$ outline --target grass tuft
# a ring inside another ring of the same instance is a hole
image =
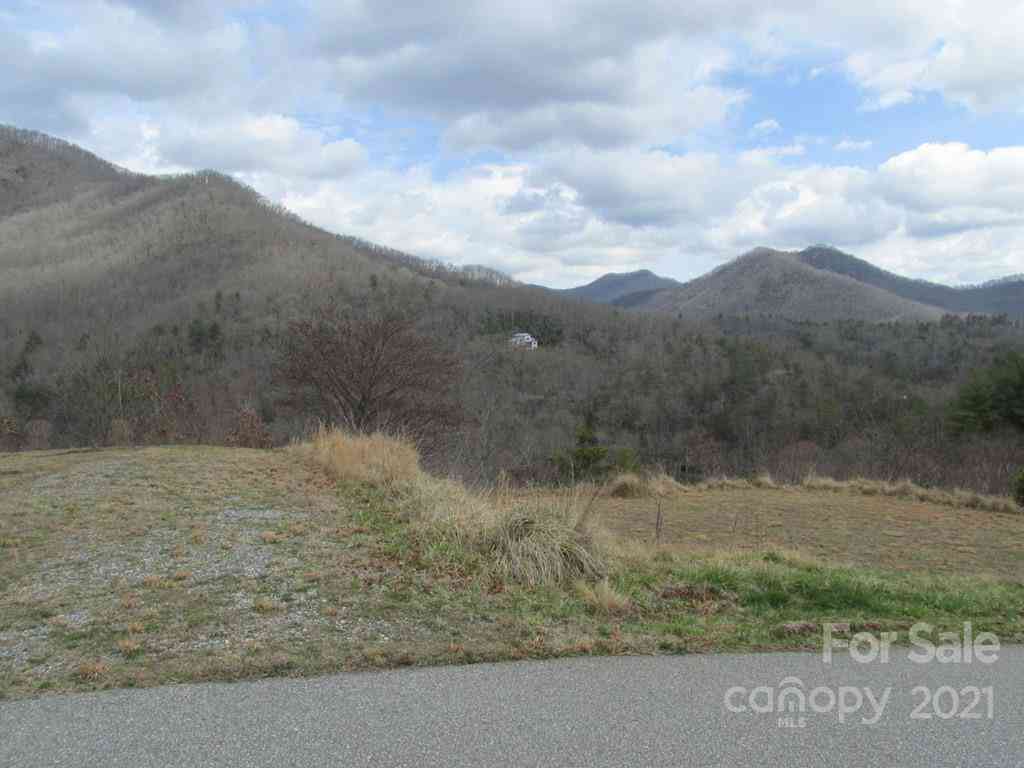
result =
[[[118,650],[127,658],[132,658],[142,653],[142,643],[134,638],[125,638],[118,641],[117,644]]]
[[[84,682],[96,682],[100,680],[108,674],[110,670],[109,665],[100,660],[80,662],[75,671],[77,678]]]
[[[253,603],[253,610],[258,613],[266,615],[267,614],[273,613],[281,609],[281,605],[273,600],[266,598],[260,598]]]
[[[320,429],[308,447],[298,446],[337,479],[368,483],[390,492],[399,516],[413,525],[434,555],[488,572],[494,581],[508,581],[531,586],[568,583],[576,579],[597,579],[607,573],[607,565],[599,546],[600,533],[591,518],[593,499],[583,505],[579,493],[571,493],[556,501],[533,499],[509,501],[510,495],[474,493],[453,480],[434,478],[421,470],[415,448],[410,442],[381,435],[361,436]]]
[[[576,596],[595,612],[610,615],[622,615],[632,611],[633,605],[629,597],[616,590],[610,583],[608,579],[604,578],[592,585],[584,581],[577,581],[574,586]]]
[[[635,498],[660,497],[669,497],[686,492],[686,488],[662,471],[655,474],[641,476],[635,473],[622,473],[613,478],[607,485],[607,496],[624,499]]]
[[[368,435],[358,435],[320,426],[309,443],[299,444],[292,449],[308,454],[336,480],[386,486],[411,482],[420,474],[419,456],[416,447],[410,440],[392,437],[379,433]]]

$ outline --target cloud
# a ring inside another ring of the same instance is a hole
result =
[[[751,134],[755,136],[762,136],[767,135],[781,131],[781,125],[776,119],[765,119],[755,124],[751,130]]]
[[[990,145],[1002,113],[1024,104],[1024,60],[1016,39],[1024,6],[991,0],[895,0],[885,3],[720,0],[621,2],[610,0],[523,1],[513,5],[473,0],[438,8],[409,0],[310,0],[287,7],[259,0],[214,4],[190,0],[70,0],[45,5],[24,1],[0,10],[0,46],[7,64],[0,82],[0,120],[52,131],[127,166],[150,172],[212,167],[233,173],[319,224],[430,257],[495,265],[527,280],[564,284],[605,271],[651,267],[685,278],[756,244],[796,247],[827,240],[917,275],[947,275],[958,246],[979,270],[1024,270],[1021,148],[973,149],[968,142],[912,145],[874,169],[814,164],[826,151],[863,152],[874,147],[868,128],[877,119],[848,109],[824,126],[807,126],[790,104],[771,102],[777,114],[753,125],[744,110],[797,70],[850,90],[866,109],[956,107],[945,114],[972,112]],[[781,143],[782,124],[816,134]],[[784,89],[788,98],[824,86],[820,80]]]
[[[175,122],[158,130],[148,139],[163,162],[176,166],[213,168],[224,172],[246,174],[267,173],[311,179],[344,177],[364,167],[367,162],[367,152],[359,143],[349,138],[331,141],[315,131],[303,128],[296,119],[280,115],[243,115],[234,119],[202,124]]]
[[[834,150],[841,152],[862,152],[871,149],[873,145],[873,141],[869,140],[860,140],[842,139],[834,145]]]
[[[933,213],[952,207],[968,207],[1018,213],[1024,198],[1024,146],[1002,147],[988,151],[976,150],[963,143],[929,143],[890,158],[879,168],[879,188],[888,199],[917,212]]]

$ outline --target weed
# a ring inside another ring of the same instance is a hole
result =
[[[606,577],[592,585],[582,581],[577,581],[574,586],[577,597],[595,611],[609,615],[616,615],[630,612],[634,606],[628,596],[623,595],[612,586]]]
[[[100,660],[83,661],[76,667],[75,674],[82,682],[95,682],[100,680],[109,673],[110,669],[108,664]]]
[[[261,614],[269,614],[281,610],[281,604],[268,598],[260,598],[255,601],[252,609]]]
[[[117,644],[118,650],[127,658],[132,658],[142,653],[142,643],[133,638],[125,638],[118,641]]]

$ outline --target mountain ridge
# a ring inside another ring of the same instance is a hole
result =
[[[658,275],[647,268],[623,273],[608,273],[587,284],[560,290],[563,294],[598,303],[615,303],[619,299],[630,294],[646,291],[665,289],[681,285],[678,281]]]
[[[38,325],[94,326],[100,316],[108,324],[132,318],[169,323],[185,301],[212,304],[217,293],[249,293],[300,307],[324,284],[369,284],[378,272],[453,289],[476,284],[511,290],[532,290],[502,273],[482,265],[454,267],[316,227],[229,176],[212,171],[170,176],[134,174],[66,141],[8,126],[0,127],[0,302]],[[946,313],[1024,313],[1024,282],[1009,277],[980,286],[957,288],[901,277],[832,247],[817,245],[794,253],[759,247],[685,284],[646,269],[604,275],[585,285],[547,292],[561,297],[637,311],[669,312],[697,322],[720,315],[772,315],[803,320],[938,320]],[[18,331],[0,317],[0,342]]]
[[[879,319],[936,319],[944,314],[1024,314],[1024,275],[1011,275],[974,286],[952,286],[901,276],[828,245],[814,245],[799,251],[780,251],[765,247],[758,247],[684,284],[645,270],[633,273],[609,273],[588,284],[569,290],[622,308],[643,311],[673,311],[689,317],[706,317],[712,314],[776,314],[797,319]],[[783,277],[834,297],[846,309],[841,312],[808,292],[804,297],[781,294],[778,282]],[[634,290],[621,290],[606,298],[600,298],[603,285],[628,283],[622,279],[641,274],[653,287],[641,285]],[[736,270],[746,270],[756,286],[745,285]],[[716,290],[733,296],[715,296]],[[815,271],[801,271],[798,265]]]

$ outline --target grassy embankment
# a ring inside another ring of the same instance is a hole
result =
[[[821,621],[851,622],[851,628],[905,629],[919,619],[952,629],[968,619],[1008,641],[1024,638],[1024,516],[964,508],[970,499],[902,497],[926,492],[908,488],[863,493],[865,485],[830,486],[818,480],[801,489],[732,482],[682,489],[663,478],[555,493],[474,492],[421,472],[412,447],[382,438],[351,439],[325,432],[312,444],[278,452],[191,447],[16,454],[0,456],[0,696],[202,680],[224,680],[394,666],[571,655],[815,648]],[[665,518],[661,545],[650,543],[658,507]]]

